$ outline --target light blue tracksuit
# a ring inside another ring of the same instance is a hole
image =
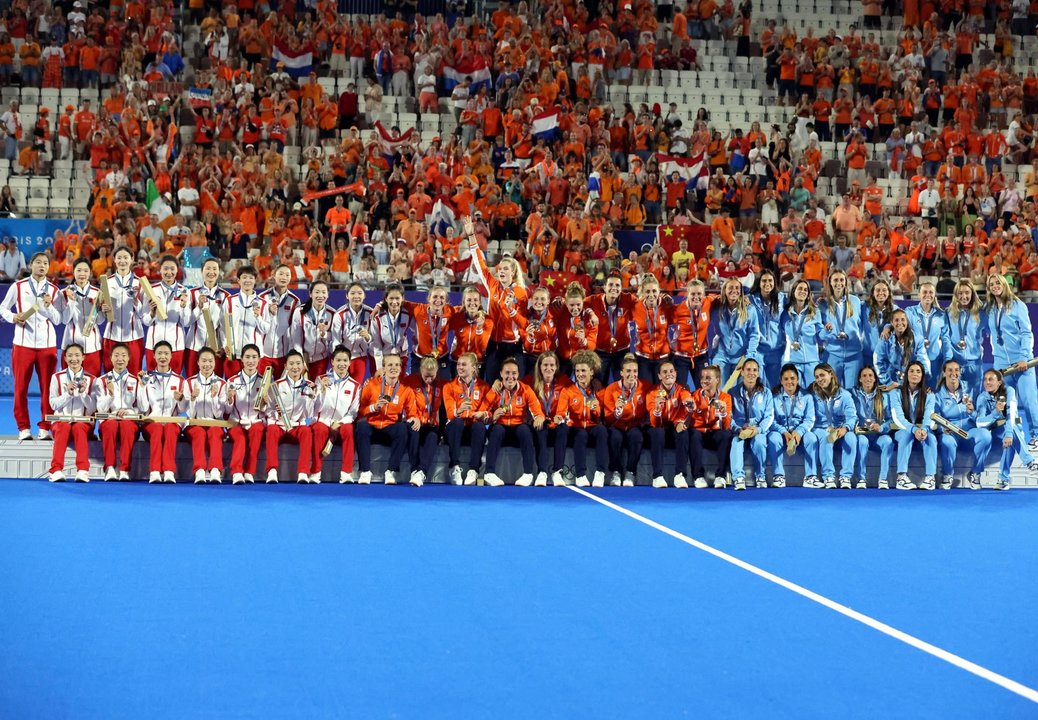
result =
[[[742,358],[755,359],[763,364],[759,351],[760,335],[758,313],[751,303],[747,309],[746,320],[740,323],[738,319],[738,313],[715,304],[716,312],[711,314],[711,321],[714,326],[714,335],[711,362],[721,368],[721,384],[726,382],[738,363]]]
[[[818,311],[808,316],[806,310],[798,313],[790,306],[783,312],[780,324],[781,334],[786,339],[782,363],[793,363],[799,372],[801,384],[808,385],[813,381],[813,373],[820,360],[818,345],[821,336],[824,331],[821,315]]]
[[[821,359],[835,368],[842,387],[855,387],[858,374],[864,363],[863,356],[866,321],[863,305],[857,296],[845,295],[842,300],[831,305],[828,299],[822,299],[819,303],[823,326],[831,323],[832,329],[822,331],[821,340],[826,349]]]
[[[813,431],[817,444],[817,451],[823,479],[835,477],[834,451],[837,446],[841,451],[841,458],[839,475],[841,479],[850,479],[852,475],[857,447],[854,430],[857,418],[854,400],[846,389],[841,389],[827,400],[813,393],[815,421]],[[829,443],[829,431],[846,427],[847,433],[835,443]]]
[[[784,464],[786,444],[783,432],[797,432],[800,436],[804,459],[805,476],[817,475],[817,439],[812,431],[814,427],[814,401],[812,396],[799,389],[795,396],[790,396],[781,388],[773,397],[774,419],[768,438],[769,457],[773,464],[773,476],[785,475]]]
[[[976,427],[975,413],[968,412],[965,403],[966,398],[971,398],[970,385],[960,381],[960,388],[954,392],[943,386],[937,390],[934,412],[968,433],[968,438],[961,438],[937,425],[935,429],[939,439],[939,452],[942,476],[954,475],[957,454],[961,445],[973,449],[974,461],[971,471],[978,474],[983,471],[986,453],[991,443],[991,435],[989,430]],[[984,448],[983,455],[977,448]]]
[[[730,454],[733,479],[745,479],[745,449],[748,444],[756,464],[756,478],[761,479],[765,478],[767,463],[767,436],[773,424],[774,416],[772,393],[763,386],[751,394],[743,383],[731,391],[732,401],[732,416],[731,429],[735,436],[732,442]],[[740,439],[737,433],[748,427],[757,427],[758,433],[747,440]]]
[[[874,322],[868,319],[868,309],[866,305],[862,310],[866,315],[864,326],[864,365],[875,368],[875,357],[882,343],[881,333],[885,328],[890,326],[889,320],[881,316]]]
[[[1026,305],[1020,301],[1015,301],[1008,309],[1001,310],[994,306],[988,306],[986,318],[986,328],[989,335],[995,367],[1001,369],[1006,368],[1016,362],[1030,360],[1034,355],[1034,337]],[[1014,389],[1020,405],[1021,415],[1025,423],[1026,437],[1034,438],[1038,433],[1038,387],[1034,369],[1029,369],[1023,373],[1016,373],[1005,376],[1005,383]]]
[[[867,480],[866,463],[869,449],[879,450],[880,457],[879,480],[886,480],[889,473],[894,447],[893,439],[890,434],[891,415],[890,404],[890,393],[884,394],[875,387],[871,393],[866,393],[859,387],[850,391],[855,403],[858,426],[864,427],[869,420],[879,423],[880,428],[879,432],[857,435],[856,470],[856,477]],[[881,397],[881,406],[880,413],[876,413],[875,400],[878,392]]]
[[[937,461],[937,440],[933,431],[931,414],[935,411],[935,393],[919,390],[909,393],[906,409],[901,389],[891,391],[890,401],[892,414],[892,425],[895,429],[895,440],[897,456],[897,470],[899,474],[908,472],[909,461],[915,442],[919,442],[923,451],[925,476],[935,476]],[[926,431],[926,437],[920,441],[916,439],[914,432],[918,427]],[[916,422],[919,403],[923,405],[921,420]]]
[[[1007,482],[1015,453],[1019,453],[1021,460],[1026,466],[1035,460],[1024,441],[1018,415],[1017,392],[1007,384],[1006,389],[1006,409],[1002,412],[997,411],[997,399],[985,390],[978,395],[975,403],[977,427],[988,431],[990,445],[984,446],[978,443],[974,451],[982,464],[986,464],[987,454],[991,444],[1002,444],[1007,428],[1013,433],[1013,444],[1008,448],[1003,448],[999,469],[999,478]]]
[[[948,316],[945,311],[933,306],[927,314],[923,312],[920,305],[907,307],[905,311],[916,342],[922,353],[922,360],[928,383],[932,389],[936,387],[943,362],[953,356],[949,336]]]
[[[785,341],[780,331],[780,318],[789,300],[785,293],[777,292],[777,310],[772,310],[771,305],[763,301],[760,295],[750,295],[751,302],[758,314],[758,320],[760,335],[758,351],[763,360],[762,375],[762,380],[766,385],[778,383],[785,345]]]
[[[910,350],[906,349],[896,334],[892,333],[886,340],[881,342],[875,358],[875,367],[880,385],[887,385],[893,383],[899,384],[903,381],[905,369],[910,361],[915,360],[925,363],[922,345],[917,339]]]
[[[969,312],[959,312],[957,319],[950,311],[946,317],[949,328],[949,342],[953,359],[961,365],[961,379],[964,385],[972,391],[981,386],[982,376],[983,334],[985,330],[985,318],[982,312],[976,319]]]

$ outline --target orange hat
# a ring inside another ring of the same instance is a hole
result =
[[[65,110],[68,111],[75,111],[75,106],[70,104],[65,106]]]
[[[39,109],[40,114],[49,114],[49,108],[45,107],[43,107]]]

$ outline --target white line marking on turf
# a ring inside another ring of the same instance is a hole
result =
[[[724,552],[575,486],[567,486],[568,489],[628,517],[755,575],[893,638],[997,685],[1034,703],[1038,703],[1038,691],[895,628],[882,622]]]

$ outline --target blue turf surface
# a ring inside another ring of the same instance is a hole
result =
[[[0,706],[3,717],[92,718],[128,717],[667,718],[708,711],[710,717],[1037,717],[1038,706],[566,490],[375,487],[64,485],[0,480],[0,519],[4,540],[0,610]],[[802,491],[664,494],[637,487],[603,495],[665,524],[1031,686],[1038,685],[1035,664],[1035,512],[1038,493],[806,494]]]

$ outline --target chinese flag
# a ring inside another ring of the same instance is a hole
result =
[[[542,270],[540,274],[540,286],[548,289],[552,297],[562,297],[569,284],[574,278],[573,273],[551,270]]]
[[[710,245],[711,235],[710,227],[706,225],[660,225],[657,229],[657,236],[660,244],[670,256],[679,249],[679,239],[685,239],[688,243],[688,250],[696,255],[697,259],[707,256],[706,247]]]

